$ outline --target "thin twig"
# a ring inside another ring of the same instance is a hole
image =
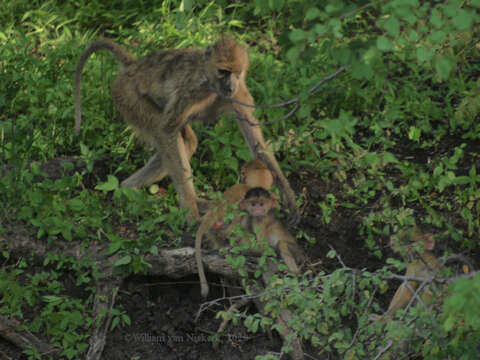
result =
[[[300,97],[296,97],[280,103],[274,104],[256,105],[248,104],[225,95],[220,92],[215,88],[208,83],[207,82],[206,88],[211,91],[215,92],[218,96],[233,103],[243,106],[256,109],[263,109],[278,108],[287,106],[293,104],[295,104],[294,108],[287,114],[275,120],[258,123],[253,122],[244,116],[239,116],[242,120],[247,122],[250,126],[258,126],[266,124],[270,124],[284,120],[291,116],[299,109]],[[349,67],[343,66],[332,74],[324,78],[317,83],[306,92],[307,96],[314,92],[321,86],[326,82],[334,78],[345,71]]]
[[[356,13],[360,12],[365,9],[369,7],[372,7],[378,4],[379,3],[385,1],[383,0],[377,0],[379,1],[374,1],[351,11],[339,17],[340,20],[344,20],[343,19],[356,14]]]
[[[404,309],[402,316],[401,315],[400,320],[403,320],[408,312],[408,309],[411,307],[415,300],[418,300],[425,308],[425,305],[421,298],[420,298],[419,294],[427,284],[427,282],[422,282],[419,286],[416,291],[412,291],[414,290],[409,286],[407,281],[406,285],[407,287],[413,294],[407,305]]]
[[[380,349],[378,354],[377,355],[373,360],[378,360],[384,353],[388,351],[388,349],[392,346],[393,342],[393,340],[391,339],[389,339],[385,347]]]
[[[347,268],[347,267],[340,257],[335,249],[329,244],[327,245],[329,246],[331,250],[335,252],[335,255],[338,261],[339,261],[343,268]]]
[[[376,286],[372,294],[362,315],[360,316],[365,316],[369,309],[374,299],[376,293],[378,289],[378,286]],[[345,352],[343,353],[348,354],[348,350],[349,350],[354,346],[356,339],[358,335],[362,329],[359,325],[355,333],[349,346],[345,351]],[[346,354],[344,359],[346,359]]]

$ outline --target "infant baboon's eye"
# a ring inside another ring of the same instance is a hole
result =
[[[231,75],[230,71],[222,69],[220,69],[217,71],[218,77],[219,77],[223,78]]]

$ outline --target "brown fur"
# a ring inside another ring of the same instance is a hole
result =
[[[397,236],[392,236],[390,243],[394,250],[402,255],[407,263],[407,267],[405,277],[431,278],[442,269],[437,259],[432,252],[435,244],[432,234],[423,234],[417,227],[400,232]],[[374,314],[371,317],[372,320],[379,320],[386,324],[395,314],[398,310],[403,309],[409,304],[420,284],[418,281],[410,280],[401,284],[390,303],[387,311],[381,316]],[[427,285],[418,295],[428,301],[431,296],[431,291]]]
[[[295,239],[275,216],[273,211],[277,204],[277,197],[269,194],[267,190],[261,187],[256,187],[251,189],[245,194],[245,198],[240,204],[240,209],[244,210],[248,213],[242,218],[241,223],[242,227],[249,232],[256,235],[256,249],[252,249],[254,253],[261,253],[267,245],[277,250],[289,269],[293,273],[298,273],[299,271],[296,261],[303,261],[304,257],[303,251],[298,245]],[[266,244],[262,244],[262,240],[266,240]],[[239,241],[246,241],[244,238]],[[256,228],[260,231],[255,232]]]
[[[227,214],[228,209],[240,203],[244,199],[245,195],[252,187],[261,186],[268,189],[273,185],[274,177],[266,165],[261,160],[251,160],[242,167],[241,178],[242,183],[233,185],[224,192],[221,199],[210,205],[207,213],[203,216],[202,221],[197,231],[195,243],[196,251],[196,260],[200,280],[202,297],[208,296],[208,285],[203,264],[201,252],[203,236],[215,227],[215,233],[211,239],[215,248],[219,248],[223,245],[221,240],[225,238],[234,226],[239,220],[238,216],[234,219],[230,225],[225,225],[222,220]]]
[[[111,51],[122,66],[112,86],[113,99],[119,111],[125,119],[147,143],[155,147],[157,152],[144,167],[122,182],[122,186],[137,188],[150,184],[166,173],[171,177],[178,193],[181,206],[189,210],[188,219],[199,219],[198,205],[200,201],[195,194],[188,150],[183,137],[179,134],[191,118],[207,119],[218,116],[219,113],[230,110],[236,114],[240,128],[254,157],[261,158],[276,175],[283,195],[285,197],[293,218],[298,221],[299,214],[295,201],[295,197],[274,156],[267,151],[260,127],[250,125],[258,123],[252,114],[253,109],[229,101],[219,97],[218,93],[248,104],[253,104],[253,99],[246,86],[245,79],[248,66],[248,58],[246,50],[232,39],[227,37],[204,50],[164,50],[149,55],[139,60],[135,59],[117,44],[107,39],[96,40],[85,51],[78,62],[75,77],[75,111],[76,115],[75,132],[79,132],[81,120],[80,88],[82,69],[89,56],[97,50],[104,49]]]

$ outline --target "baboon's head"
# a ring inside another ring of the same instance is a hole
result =
[[[390,245],[394,251],[406,258],[410,258],[416,253],[422,254],[424,252],[433,250],[435,246],[435,241],[432,233],[425,233],[421,232],[417,226],[412,228],[403,230],[398,233],[390,238]]]
[[[229,37],[224,37],[213,45],[206,48],[205,52],[206,62],[206,75],[211,86],[212,86],[223,95],[231,97],[237,92],[239,82],[244,80],[248,65],[248,57],[246,49]]]

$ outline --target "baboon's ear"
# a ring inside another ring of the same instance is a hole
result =
[[[247,202],[244,198],[239,204],[238,207],[240,210],[245,211],[247,208]]]
[[[273,192],[270,196],[270,198],[272,202],[272,209],[277,207],[278,205],[279,204],[277,195],[274,193]]]

